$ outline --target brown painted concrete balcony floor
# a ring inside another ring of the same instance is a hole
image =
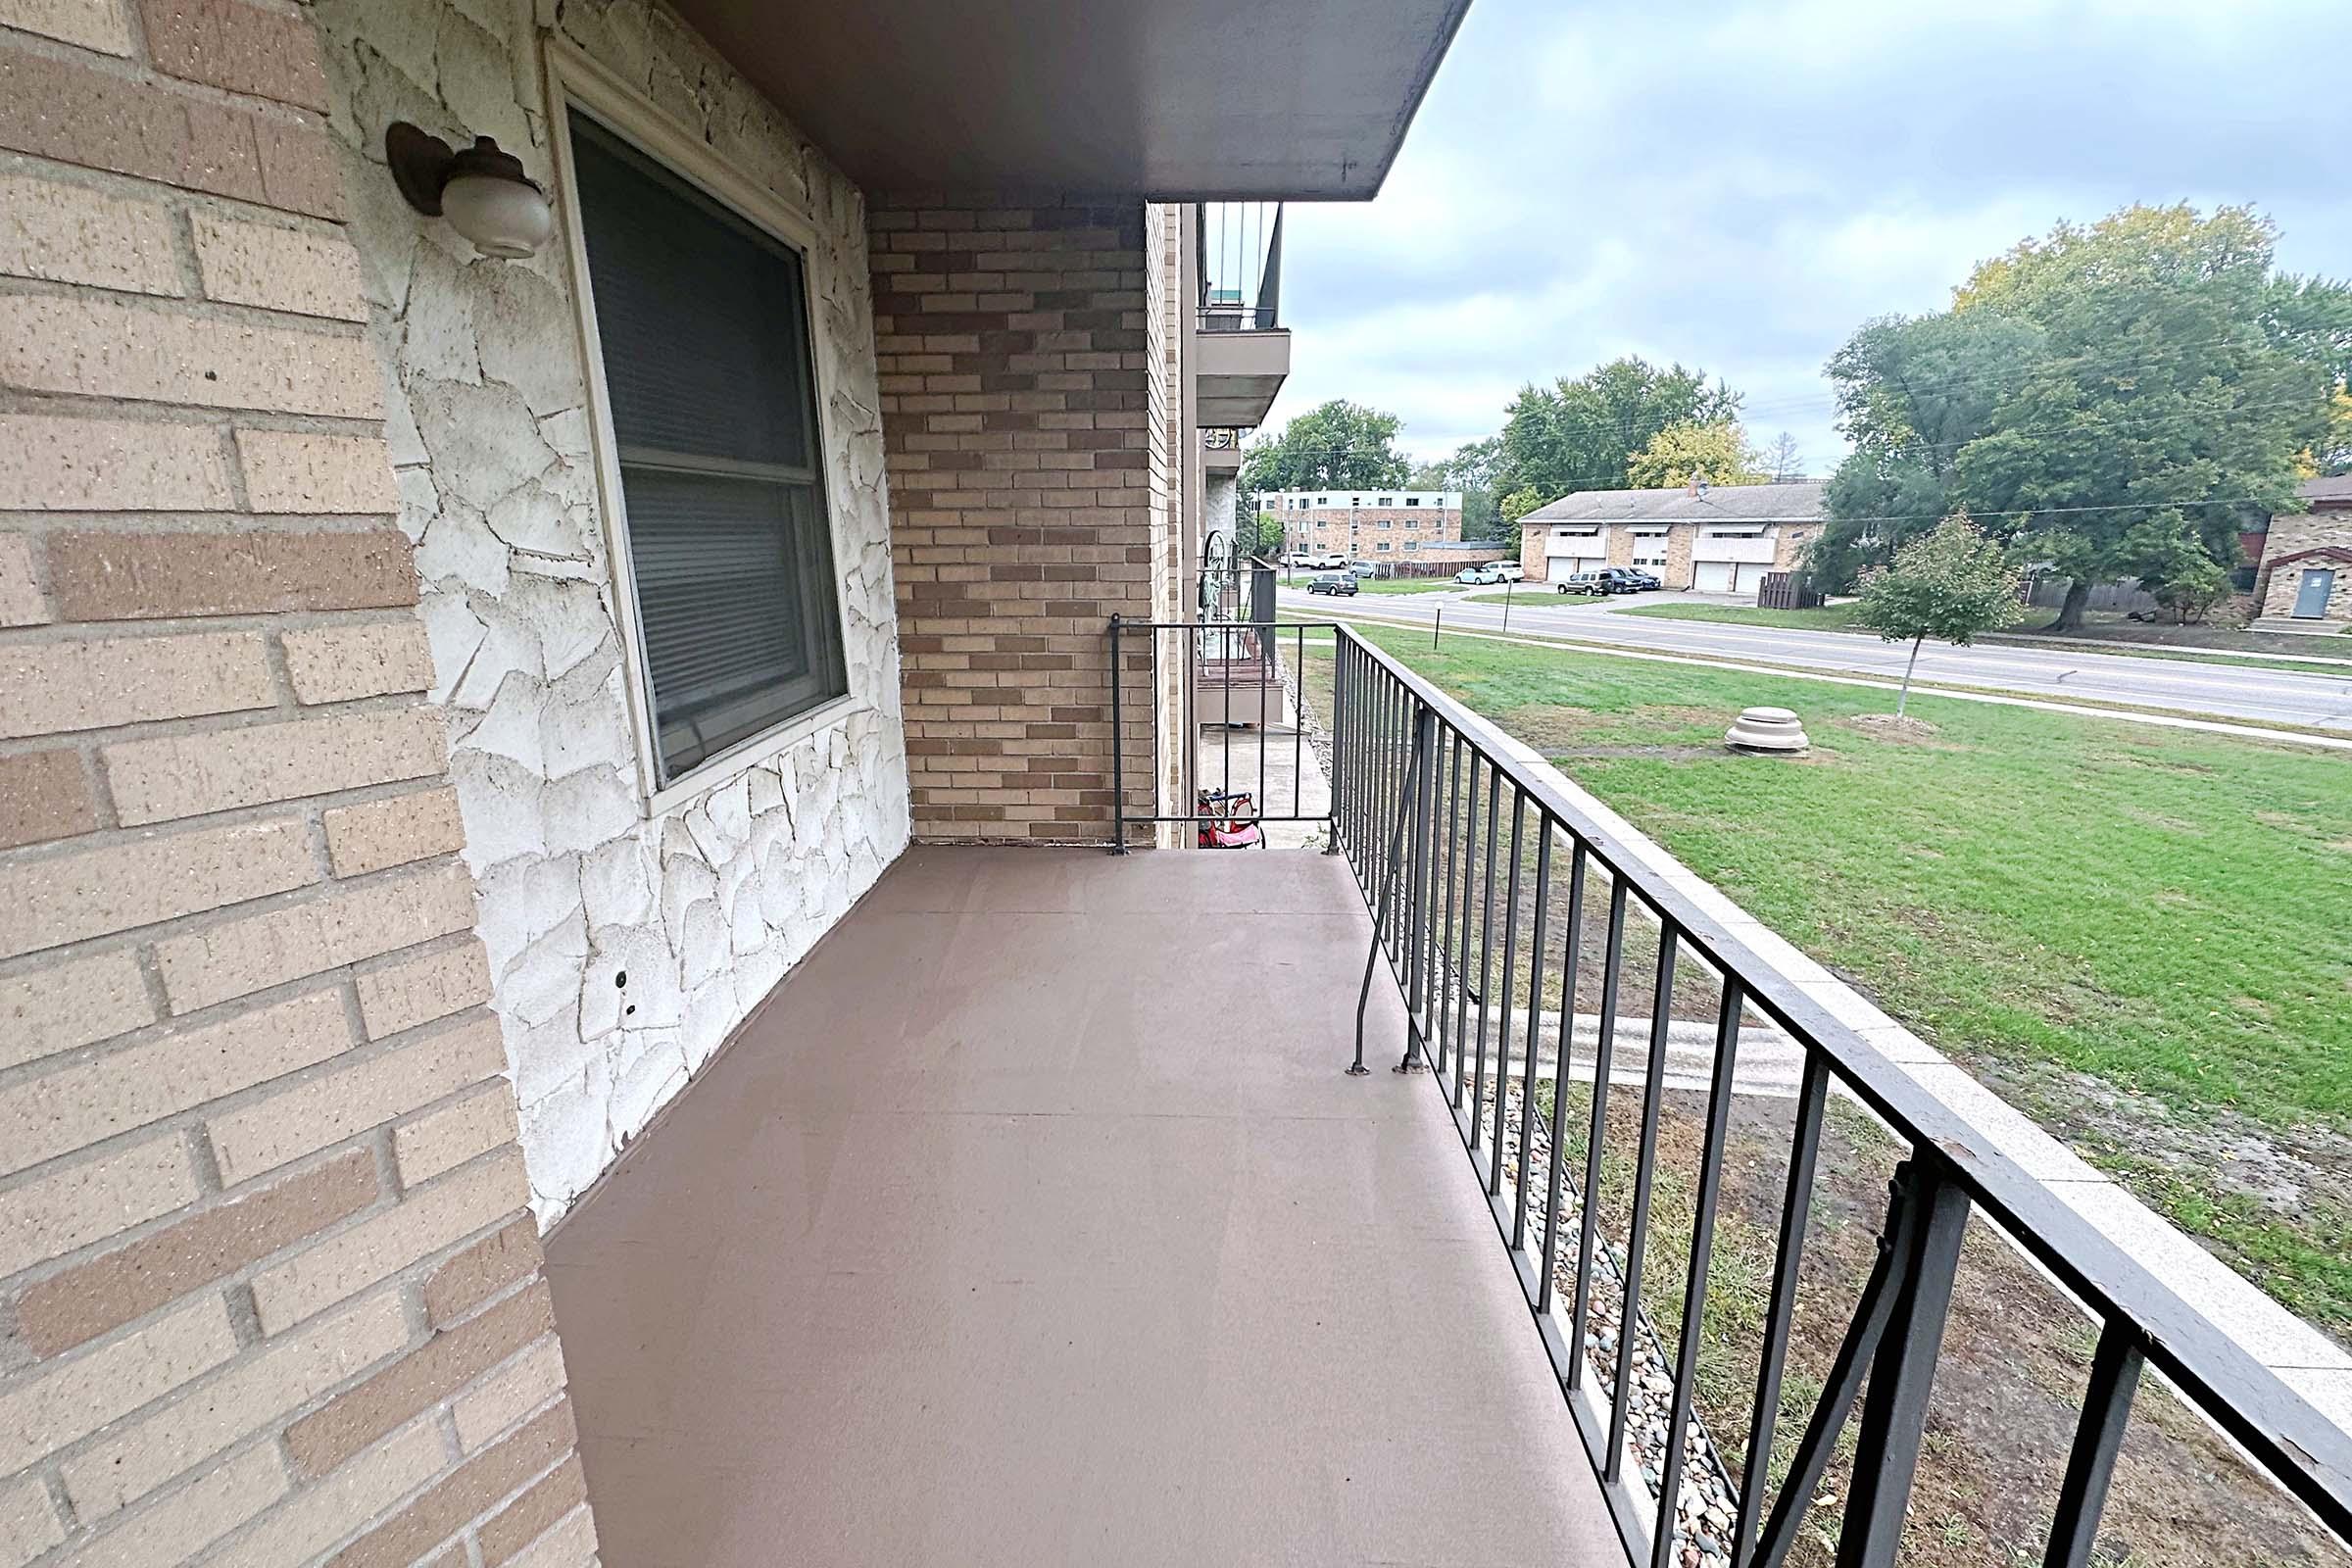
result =
[[[1381,1071],[1343,1076],[1369,920],[1342,862],[1311,854],[916,849],[811,954],[739,1038],[549,1240],[549,1260],[607,1568],[712,1568],[758,1564],[1599,1564],[1622,1559],[1583,1453],[1460,1143],[1429,1083],[1386,1071],[1402,1027],[1393,987],[1375,987]]]

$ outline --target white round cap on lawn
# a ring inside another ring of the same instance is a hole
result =
[[[1796,713],[1779,707],[1752,707],[1743,710],[1725,734],[1726,744],[1736,751],[1785,753],[1801,753],[1809,748],[1809,740]]]

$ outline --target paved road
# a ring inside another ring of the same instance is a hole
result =
[[[1932,642],[1919,654],[1918,678],[2057,699],[2112,703],[2217,715],[2244,721],[2293,724],[2352,732],[2352,674],[2323,675],[2176,660],[2101,654],[2075,648],[2045,651],[1996,644],[1961,649]],[[1509,608],[1510,632],[1576,638],[1663,652],[1783,664],[1865,676],[1899,679],[1908,648],[1862,635],[1623,614],[1624,601],[1573,607],[1545,606],[1549,592],[1540,587]],[[1427,622],[1442,609],[1447,628],[1501,630],[1505,609],[1447,594],[1358,597],[1344,604],[1349,611]],[[1334,601],[1284,588],[1277,594],[1282,608],[1302,614],[1330,609]],[[1640,602],[1663,602],[1653,594]]]

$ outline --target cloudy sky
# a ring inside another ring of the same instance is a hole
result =
[[[2255,202],[2282,225],[2281,264],[2297,270],[2352,274],[2352,181],[2345,178],[2343,0],[1475,0],[1381,196],[1370,204],[1291,208],[1285,226],[1284,315],[1295,331],[1293,371],[1268,426],[1333,396],[1396,411],[1418,458],[1494,431],[1513,391],[1628,352],[1705,368],[1744,393],[1751,436],[1794,432],[1809,471],[1826,472],[1842,454],[1820,367],[1860,321],[1876,314],[1938,310],[1971,264],[2062,218],[2090,219],[2131,201]]]

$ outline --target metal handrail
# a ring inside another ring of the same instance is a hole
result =
[[[1802,1048],[1805,1066],[1747,1453],[1769,1452],[1826,1094],[1834,1079],[1912,1146],[1898,1175],[1881,1258],[1771,1520],[1761,1518],[1761,1486],[1742,1487],[1732,1555],[1736,1568],[1779,1562],[1840,1431],[1869,1373],[1839,1565],[1890,1562],[1901,1529],[1966,1216],[1979,1209],[2088,1307],[2102,1328],[2084,1406],[2059,1497],[2047,1562],[2085,1562],[2143,1358],[2341,1540],[2352,1542],[2352,1439],[1953,1107],[1903,1070],[1555,782],[1517,760],[1510,737],[1345,626],[1337,627],[1333,833],[1378,914],[1373,954],[1387,953],[1409,1015],[1401,1070],[1434,1064],[1442,1089],[1451,1050],[1450,1104],[1475,1165],[1484,1127],[1496,837],[1506,804],[1512,847],[1503,958],[1488,1197],[1632,1560],[1678,1561],[1674,1519],[1724,1140],[1723,1122],[1742,1007],[1753,1007]],[[1570,839],[1573,898],[1565,954],[1578,955],[1584,876],[1594,862],[1612,882],[1586,1187],[1596,1183],[1629,895],[1658,919],[1660,959],[1612,1408],[1605,1439],[1574,1396],[1581,1380],[1596,1202],[1584,1202],[1569,1338],[1563,1340],[1550,1312],[1561,1175],[1559,1125],[1575,994],[1563,995],[1554,1068],[1550,1187],[1540,1268],[1525,1248],[1531,1148],[1523,1133],[1516,1197],[1502,1192],[1503,1081],[1509,1078],[1522,839],[1531,813],[1539,844],[1522,1118],[1533,1117],[1546,884],[1554,830]],[[1694,954],[1722,977],[1724,994],[1696,1218],[1655,1532],[1620,1473],[1647,1199],[1676,952]],[[1483,818],[1487,866],[1475,979],[1439,970],[1471,960],[1473,849]],[[1464,1082],[1472,999],[1478,1008],[1476,1076]],[[1387,906],[1402,878],[1396,920]]]

